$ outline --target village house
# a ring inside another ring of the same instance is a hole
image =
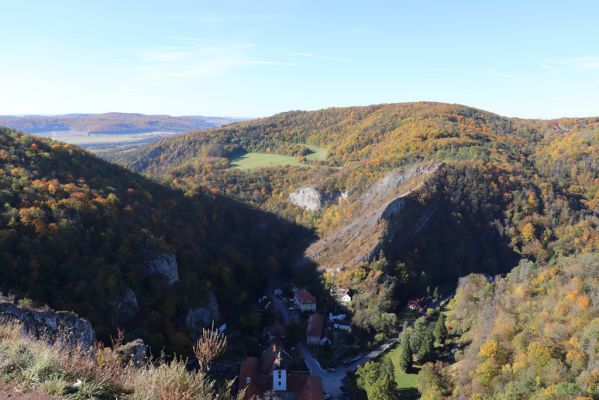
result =
[[[347,332],[351,331],[351,324],[349,321],[345,320],[335,320],[333,324],[334,329],[336,329],[343,330]]]
[[[316,299],[311,293],[304,289],[296,289],[294,295],[294,299],[297,306],[301,311],[316,311]]]
[[[416,298],[408,300],[408,308],[413,311],[422,312],[426,311],[425,310],[426,304],[426,297],[419,297],[421,298]]]
[[[299,400],[324,400],[321,378],[317,377],[291,373],[288,371],[289,359],[289,354],[285,352],[280,344],[274,343],[262,353],[261,358],[249,357],[242,362],[240,367],[239,390],[245,390],[244,400],[272,399]]]
[[[314,313],[309,317],[306,332],[306,340],[308,344],[315,345],[320,345],[321,338],[323,337],[324,321],[324,317],[318,313]]]
[[[347,314],[343,313],[339,314],[334,314],[330,312],[328,318],[330,322],[337,320],[344,320],[347,318]]]
[[[336,289],[332,289],[331,292],[339,302],[344,304],[348,304],[350,303],[352,299],[350,294],[350,290],[347,288],[338,288]]]

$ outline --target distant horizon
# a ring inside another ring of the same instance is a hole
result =
[[[106,112],[70,112],[53,114],[49,113],[37,113],[15,114],[0,114],[0,118],[5,117],[15,117],[19,118],[30,117],[62,117],[75,116],[98,115],[115,114],[132,115],[155,116],[165,116],[181,118],[188,117],[218,118],[231,119],[253,119],[256,117],[250,117],[226,115],[191,114],[182,115],[162,113],[153,113],[151,114],[140,112],[112,111]]]
[[[209,118],[237,119],[242,121],[272,117],[278,114],[297,111],[304,112],[309,112],[329,109],[340,108],[365,107],[383,105],[419,103],[434,103],[454,105],[477,109],[507,118],[533,120],[543,120],[547,121],[554,120],[576,118],[595,118],[599,117],[599,109],[597,114],[585,115],[563,115],[555,117],[535,117],[512,115],[507,115],[491,110],[466,104],[429,100],[418,100],[416,101],[386,102],[366,104],[361,104],[338,106],[333,105],[314,109],[299,109],[299,108],[283,110],[266,115],[252,116],[227,115],[191,114],[148,113],[132,111],[117,111],[95,112],[70,112],[53,114],[49,113],[6,114],[0,114],[0,118],[7,117],[15,117],[19,118],[34,117],[64,117],[82,115],[124,114],[133,115],[156,116],[166,116],[180,118],[190,117]]]

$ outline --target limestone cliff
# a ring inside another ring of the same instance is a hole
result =
[[[348,223],[330,234],[323,237],[308,248],[306,252],[306,257],[332,272],[350,265],[371,261],[380,251],[384,241],[390,240],[398,235],[396,227],[392,222],[400,213],[412,195],[418,191],[423,182],[438,171],[442,164],[435,163],[418,165],[392,171],[354,199],[357,204],[356,211]],[[423,210],[414,231],[419,230],[423,227],[434,212],[434,204],[429,209]]]
[[[0,323],[13,322],[17,322],[21,324],[24,333],[39,338],[45,339],[52,343],[58,341],[63,342],[72,347],[79,345],[83,349],[88,349],[94,346],[96,341],[95,331],[87,320],[78,317],[75,313],[63,311],[42,310],[20,307],[10,302],[0,302]]]

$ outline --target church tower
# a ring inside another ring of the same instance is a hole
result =
[[[286,373],[288,357],[287,353],[283,350],[280,350],[277,354],[276,358],[273,364],[273,375],[272,373],[273,384],[272,386],[274,391],[284,392],[287,391],[287,373]]]

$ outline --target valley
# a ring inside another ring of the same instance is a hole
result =
[[[0,232],[3,289],[34,304],[75,311],[91,321],[100,339],[108,340],[118,326],[125,329],[127,339],[141,338],[154,351],[161,348],[175,354],[188,354],[201,329],[213,321],[231,338],[218,375],[262,382],[250,391],[266,390],[269,370],[247,372],[257,358],[271,357],[271,346],[293,367],[288,377],[299,392],[318,381],[299,379],[307,373],[319,381],[324,393],[337,398],[362,396],[376,384],[407,398],[422,396],[495,396],[503,386],[481,369],[524,360],[517,332],[527,330],[521,309],[495,311],[510,328],[488,328],[483,319],[487,300],[514,307],[503,294],[515,290],[531,304],[552,295],[558,287],[522,288],[513,274],[538,274],[537,279],[572,279],[573,288],[566,296],[582,306],[563,305],[575,319],[592,325],[598,309],[593,308],[596,283],[586,275],[591,267],[572,267],[571,257],[590,257],[599,250],[597,164],[594,150],[598,140],[599,122],[596,118],[543,121],[512,119],[464,106],[438,103],[407,103],[283,113],[272,117],[169,136],[135,146],[106,148],[94,155],[74,146],[5,129],[2,133],[3,228]],[[567,374],[547,381],[544,387],[575,381],[593,393],[594,349],[560,341],[561,353],[582,351],[584,362]],[[487,362],[477,352],[496,334],[507,344],[503,358]],[[478,370],[472,383],[451,373],[461,368]],[[528,331],[525,342],[544,343],[546,335]],[[295,294],[304,290],[313,303],[306,310]],[[322,324],[314,336],[310,327],[321,318]]]
[[[0,52],[0,400],[599,400],[599,33],[597,1],[320,1],[51,1],[3,1]]]

